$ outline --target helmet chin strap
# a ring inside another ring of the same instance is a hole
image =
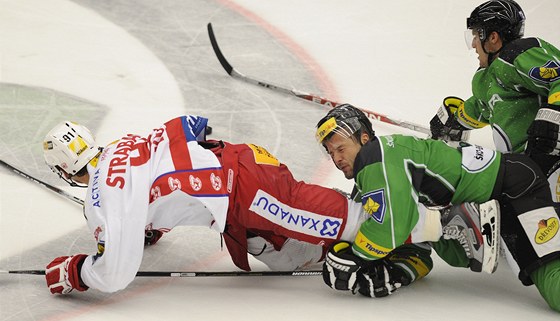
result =
[[[502,45],[497,51],[493,52],[488,52],[485,47],[485,43],[488,41],[488,37],[486,37],[486,38],[482,44],[482,48],[484,53],[488,55],[488,66],[495,60],[497,56],[504,46],[504,43],[502,43]]]

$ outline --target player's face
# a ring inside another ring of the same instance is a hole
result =
[[[361,145],[356,140],[354,136],[344,137],[335,133],[331,138],[324,142],[324,145],[337,168],[342,171],[347,179],[352,179],[354,176],[354,162],[357,154],[361,148]]]
[[[479,66],[484,68],[488,67],[489,63],[488,62],[488,55],[485,51],[483,47],[484,44],[481,41],[478,33],[476,30],[472,30],[473,35],[472,42],[472,48],[474,48],[478,54]]]

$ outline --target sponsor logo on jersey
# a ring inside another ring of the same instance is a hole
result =
[[[157,178],[150,188],[150,203],[162,197],[164,197],[176,191],[181,191],[195,197],[227,197],[225,187],[221,183],[223,181],[221,168],[206,168],[208,169],[189,170],[177,171],[165,174]],[[210,178],[214,175],[214,179]],[[215,183],[219,180],[220,183]]]
[[[477,173],[482,171],[489,167],[493,162],[496,158],[496,152],[478,145],[472,145],[461,148],[462,158],[462,166],[465,171],[472,173]]]
[[[232,192],[233,187],[234,171],[232,169],[228,169],[228,175],[227,188],[227,192],[230,193]]]
[[[171,176],[169,176],[168,179],[168,184],[171,191],[173,191],[181,189],[181,184],[180,180]]]
[[[100,171],[101,170],[97,169],[93,177],[93,181],[91,185],[91,197],[92,205],[96,207],[101,207],[101,202],[99,190],[99,177]]]
[[[537,232],[535,236],[535,242],[538,244],[544,244],[550,240],[558,233],[559,225],[558,219],[556,217],[552,217],[548,219],[543,219],[538,222],[538,228]]]
[[[154,201],[161,197],[161,190],[159,186],[155,186],[151,188],[150,193],[151,199]]]
[[[381,246],[373,242],[360,231],[358,231],[356,238],[355,245],[365,253],[376,258],[380,258],[384,257],[390,253],[391,249]]]
[[[296,208],[293,208],[288,205],[281,202],[273,196],[261,190],[258,190],[249,209],[258,215],[269,221],[281,226],[287,229],[315,237],[335,239],[339,233],[342,223],[342,219],[326,216]]]
[[[386,145],[392,148],[396,147],[395,146],[394,142],[394,138],[391,136],[386,136],[387,141]]]
[[[100,235],[103,233],[103,230],[101,226],[98,226],[94,231],[94,237],[97,243],[97,252],[93,257],[93,262],[95,262],[98,258],[102,256],[104,252],[104,241],[102,240]]]
[[[222,189],[222,183],[221,178],[213,173],[211,173],[210,178],[211,184],[214,189],[214,190],[219,191]]]
[[[264,148],[263,147],[252,144],[247,144],[253,151],[255,161],[257,164],[261,164],[279,166],[280,162],[271,154]]]
[[[384,189],[380,189],[364,194],[362,197],[362,205],[366,213],[372,217],[375,221],[379,223],[383,223],[385,215],[386,207],[384,194]]]
[[[554,61],[549,61],[542,66],[538,67],[534,67],[529,71],[529,75],[531,78],[540,82],[553,82],[560,79],[559,73],[560,69],[560,65]]]
[[[189,182],[191,186],[194,191],[198,191],[202,189],[202,182],[199,178],[192,175],[189,175]]]

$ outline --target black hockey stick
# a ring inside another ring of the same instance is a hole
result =
[[[85,204],[83,200],[72,195],[59,188],[56,187],[36,178],[18,169],[2,160],[0,160],[0,164],[10,170],[48,189],[82,206]]]
[[[341,104],[337,102],[324,98],[320,96],[304,92],[294,89],[290,89],[264,81],[244,75],[235,69],[227,60],[219,47],[213,31],[212,24],[208,23],[207,27],[210,40],[213,49],[220,63],[227,73],[234,78],[244,81],[248,83],[267,88],[279,92],[295,96],[330,108],[333,108]],[[406,121],[394,119],[382,114],[377,113],[364,109],[359,108],[371,119],[387,123],[416,131],[417,132],[429,135],[430,133],[430,129],[424,126]]]
[[[322,271],[315,271],[311,270],[309,271],[254,271],[246,272],[242,271],[220,272],[184,272],[176,271],[178,272],[154,271],[141,271],[137,272],[136,276],[141,277],[226,277],[249,276],[313,276],[322,275]],[[8,271],[4,270],[0,270],[0,274],[22,274],[41,275],[45,275],[45,270],[12,270]]]

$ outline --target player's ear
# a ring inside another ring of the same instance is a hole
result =
[[[370,139],[370,138],[367,132],[363,131],[365,132],[362,132],[360,137],[361,143],[361,145],[363,145],[369,141]]]

